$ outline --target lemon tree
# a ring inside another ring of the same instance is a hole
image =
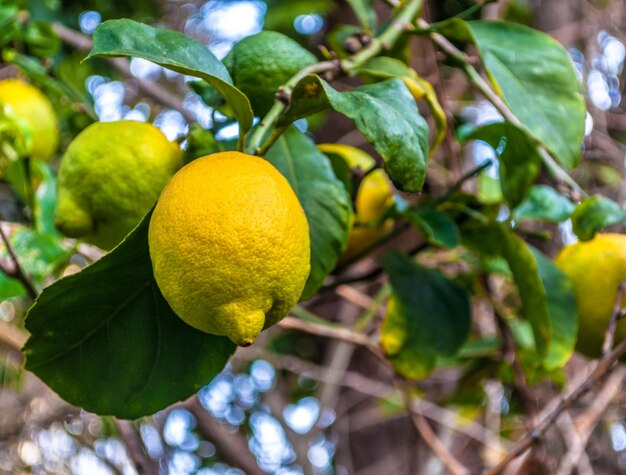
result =
[[[386,437],[388,419],[409,415],[421,437],[439,460],[420,458],[413,466],[458,474],[507,472],[510,462],[525,454],[524,469],[572,474],[580,447],[545,437],[566,408],[577,429],[618,432],[615,420],[589,428],[586,393],[615,408],[622,376],[614,364],[626,355],[626,324],[622,319],[626,273],[626,218],[623,165],[620,151],[619,115],[617,109],[621,40],[609,33],[618,25],[605,25],[585,51],[598,51],[591,65],[541,30],[517,24],[524,2],[506,2],[486,12],[486,2],[445,2],[427,10],[422,0],[394,2],[315,0],[207,3],[164,15],[151,7],[125,19],[90,0],[65,14],[51,1],[26,10],[26,2],[10,0],[0,7],[0,156],[4,158],[0,206],[0,387],[17,384],[32,373],[62,398],[72,417],[87,418],[73,406],[101,416],[141,420],[135,425],[105,418],[106,436],[120,437],[138,472],[176,471],[176,451],[184,451],[197,470],[216,468],[209,449],[246,473],[388,472],[401,435],[414,446],[415,436],[392,424],[400,436]],[[275,464],[261,452],[267,439],[257,418],[277,427],[292,445]],[[13,472],[50,470],[35,461],[35,439],[15,442]],[[221,30],[228,12],[242,14],[257,11],[251,31]],[[186,410],[190,436],[177,443],[168,421]],[[353,451],[363,437],[342,437],[372,425],[380,444]],[[96,445],[89,431],[69,419],[65,426],[79,444]],[[599,89],[584,82],[596,75],[608,90],[604,103],[588,109]],[[584,364],[592,365],[591,375],[572,391],[563,389]],[[168,459],[147,447],[154,432],[163,439]],[[352,454],[353,467],[345,468],[334,454]],[[264,379],[245,372],[264,364]],[[303,413],[312,414],[309,429],[300,428]],[[355,425],[356,407],[368,416]],[[77,21],[90,38],[69,27]],[[34,401],[28,408],[58,407]],[[94,448],[94,454],[106,458],[107,450]],[[546,450],[529,450],[539,440]],[[216,443],[200,446],[201,436]]]

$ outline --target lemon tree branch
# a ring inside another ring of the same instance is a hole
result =
[[[320,62],[304,68],[291,78],[282,88],[278,97],[269,111],[250,138],[249,144],[246,148],[246,153],[261,155],[267,151],[278,137],[282,131],[278,129],[278,133],[272,133],[262,145],[264,138],[275,126],[278,119],[289,103],[292,90],[299,81],[310,74],[327,72],[348,74],[361,65],[393,46],[397,41],[408,29],[419,13],[424,0],[409,0],[381,34],[377,37],[373,38],[369,44],[351,57],[341,60],[329,60]]]

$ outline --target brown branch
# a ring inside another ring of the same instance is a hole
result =
[[[579,461],[585,452],[586,447],[595,428],[609,405],[622,386],[626,373],[621,369],[612,374],[597,392],[597,394],[588,410],[581,416],[577,419],[578,432],[578,436],[565,455],[562,459],[561,463],[555,475],[570,475],[576,467],[578,468]]]
[[[411,403],[411,395],[408,388],[403,393],[405,401],[405,405],[411,419],[418,433],[424,442],[426,443],[433,453],[453,475],[469,475],[470,472],[460,463],[437,436],[428,423],[422,414],[415,410]]]
[[[25,288],[30,298],[34,300],[37,296],[38,293],[30,280],[26,275],[21,266],[18,258],[1,224],[0,225],[0,237],[5,246],[13,264],[13,269],[10,269],[5,266],[0,266],[0,268],[7,276],[19,280]]]
[[[201,404],[196,394],[189,399],[178,406],[184,408],[193,414],[197,422],[197,429],[200,434],[214,445],[219,456],[228,464],[241,469],[248,475],[263,475],[266,473],[261,470],[257,463],[256,459],[249,449],[245,438],[240,432],[232,433],[221,427],[220,423],[212,418],[212,417]]]
[[[626,340],[624,340],[612,351],[600,359],[589,377],[570,394],[561,400],[557,407],[533,429],[529,431],[518,442],[512,450],[508,452],[502,460],[495,466],[485,472],[484,475],[497,475],[501,473],[508,464],[524,453],[539,440],[554,423],[559,416],[575,402],[587,393],[598,382],[605,376],[612,371],[616,362],[626,351]]]
[[[622,303],[624,295],[626,291],[626,280],[620,283],[617,293],[609,324],[607,330],[606,330],[602,348],[602,354],[604,355],[608,354],[613,346],[618,321],[623,317],[622,308]]]
[[[300,319],[292,316],[288,316],[278,323],[277,326],[286,330],[296,330],[315,335],[348,342],[364,347],[380,358],[385,358],[379,344],[367,336],[342,327],[327,325],[322,325]]]
[[[141,80],[137,80],[137,86],[142,92],[158,101],[162,104],[176,110],[182,114],[188,122],[195,122],[196,120],[192,113],[186,110],[181,99],[156,82]],[[67,27],[55,21],[52,25],[54,31],[61,40],[67,44],[81,51],[88,51],[92,49],[93,45],[91,38]],[[124,75],[128,77],[134,77],[130,70],[130,64],[128,60],[124,58],[119,57],[117,58],[108,58],[111,64]]]
[[[129,456],[135,467],[139,475],[159,475],[159,470],[158,463],[150,458],[146,452],[142,441],[137,431],[132,422],[125,420],[114,419],[120,437],[123,441]]]

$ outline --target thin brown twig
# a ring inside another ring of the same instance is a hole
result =
[[[37,297],[38,293],[34,286],[21,267],[19,260],[1,224],[0,225],[0,237],[8,253],[13,264],[13,269],[9,269],[4,266],[0,267],[3,272],[8,276],[17,279],[22,283],[30,298],[34,300]]]
[[[419,435],[433,453],[453,475],[469,475],[470,472],[460,463],[437,436],[422,414],[415,410],[411,403],[411,396],[407,388],[403,392],[407,411]]]
[[[484,472],[484,475],[499,475],[506,467],[510,463],[525,452],[544,436],[548,429],[553,425],[560,415],[576,401],[592,389],[594,385],[602,379],[615,368],[615,364],[620,357],[626,353],[626,339],[617,345],[613,350],[603,356],[597,363],[595,367],[589,376],[567,396],[563,398],[557,406],[540,422],[520,439],[513,449],[507,453],[503,459],[495,466]],[[621,313],[621,305],[617,310]]]
[[[608,328],[605,334],[602,349],[602,354],[604,355],[608,354],[613,346],[618,321],[623,317],[622,308],[622,303],[626,290],[626,280],[620,283],[617,293]]]
[[[119,434],[137,471],[141,475],[158,475],[159,471],[158,463],[150,458],[146,452],[140,437],[132,422],[125,420],[114,419]]]
[[[196,118],[185,108],[182,100],[175,94],[169,91],[161,85],[153,81],[139,80],[137,83],[138,88],[147,95],[155,99],[166,106],[176,110],[182,114],[188,122],[195,122]],[[61,40],[67,44],[81,51],[88,51],[92,49],[93,45],[91,38],[55,21],[52,25],[54,31]],[[130,69],[130,64],[128,60],[124,58],[107,58],[112,65],[125,76],[132,78],[133,76]]]

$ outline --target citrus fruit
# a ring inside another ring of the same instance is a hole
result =
[[[579,321],[578,339],[576,349],[583,354],[590,357],[598,357],[601,353],[605,333],[609,324],[617,296],[619,284],[626,279],[626,235],[618,234],[597,234],[594,239],[584,242],[578,242],[562,249],[555,261],[556,265],[564,271],[573,283],[576,299]],[[622,320],[618,323],[615,335],[615,343],[626,338],[626,320]]]
[[[168,140],[159,129],[150,124],[132,121],[95,123],[86,128],[73,140],[62,158],[57,181],[58,196],[55,226],[68,237],[81,238],[104,249],[109,249],[115,246],[132,230],[155,203],[164,186],[182,164],[182,155],[178,145]]]
[[[149,227],[149,247],[156,281],[163,295],[177,315],[191,326],[208,333],[227,336],[236,344],[246,346],[252,343],[260,332],[281,320],[299,299],[310,270],[310,244],[307,220],[299,201],[286,179],[265,159],[236,152],[221,152],[197,159],[182,168],[165,187],[154,210]]]
[[[355,220],[348,241],[346,249],[339,260],[339,264],[347,263],[360,254],[364,252],[375,243],[391,232],[393,228],[393,219],[383,220],[385,213],[393,203],[392,187],[383,169],[377,169],[368,173],[362,180],[356,193],[355,204]],[[346,163],[350,169],[360,168],[363,172],[367,172],[375,166],[375,161],[370,155],[355,147],[342,144],[321,144],[317,147],[324,153],[330,156],[341,157]]]
[[[285,84],[290,78],[303,68],[317,62],[316,57],[289,37],[280,33],[271,31],[264,31],[257,34],[247,37],[236,43],[232,49],[222,61],[233,79],[234,85],[247,95],[250,100],[255,115],[262,116],[266,114],[271,107],[280,86]]]
[[[59,138],[59,129],[56,115],[50,102],[44,94],[37,88],[19,79],[5,79],[0,82],[0,108],[5,108],[9,114],[23,121],[30,129],[32,141],[31,157],[45,161],[50,159],[58,146]]]

